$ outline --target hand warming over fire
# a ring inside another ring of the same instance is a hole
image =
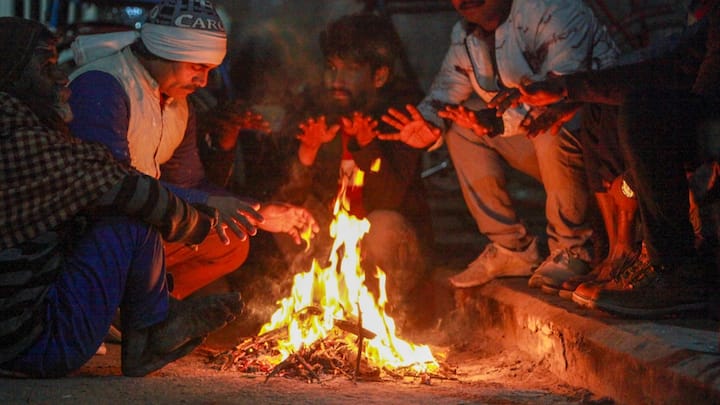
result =
[[[487,104],[488,108],[493,108],[497,110],[499,115],[501,115],[508,109],[513,108],[519,106],[522,102],[521,98],[522,94],[517,88],[508,88],[499,91]]]
[[[299,125],[301,132],[297,137],[300,141],[302,145],[315,149],[319,148],[323,144],[329,142],[334,139],[340,128],[338,124],[328,127],[325,116],[320,116],[318,119],[310,118]]]
[[[302,235],[308,234],[310,238],[320,230],[318,224],[308,210],[301,207],[283,203],[272,202],[272,203],[263,204],[259,211],[264,219],[257,224],[258,228],[269,232],[276,233],[280,232],[289,234],[297,245],[302,243]]]
[[[219,220],[216,225],[215,229],[223,243],[227,245],[230,242],[225,231],[229,227],[242,241],[258,232],[254,223],[263,222],[263,216],[256,210],[260,209],[260,203],[252,203],[229,196],[210,196],[207,201],[207,205],[217,209],[219,214]]]
[[[245,101],[236,100],[236,101],[221,105],[206,114],[200,114],[198,117],[198,124],[202,130],[212,136],[212,142],[214,146],[222,150],[228,151],[234,148],[239,134],[241,130],[253,130],[264,133],[270,133],[270,124],[259,114],[249,109],[249,107]]]
[[[466,109],[463,105],[458,106],[447,106],[438,112],[439,117],[451,120],[460,126],[470,129],[478,136],[482,137],[491,133],[492,126],[488,123],[480,122],[474,111]]]
[[[535,106],[541,106],[558,103],[567,97],[567,90],[562,77],[555,77],[546,81],[530,83],[521,87],[520,90],[522,94],[520,100],[524,103]]]
[[[440,129],[434,126],[425,120],[417,109],[411,105],[407,105],[406,108],[409,114],[409,116],[398,110],[393,108],[389,109],[387,114],[382,116],[382,121],[397,129],[400,133],[390,134],[379,134],[378,139],[400,141],[412,147],[423,149],[428,147],[437,141],[441,134]]]
[[[309,166],[313,164],[318,151],[322,144],[332,141],[338,133],[340,126],[336,124],[328,127],[325,116],[321,116],[317,119],[311,118],[307,120],[299,125],[301,132],[297,137],[300,142],[300,146],[298,152],[298,157],[302,164]]]
[[[343,132],[355,138],[359,146],[363,147],[367,145],[378,136],[376,129],[378,125],[378,122],[370,117],[358,112],[354,112],[351,119],[344,117],[341,118]]]
[[[577,103],[559,103],[544,107],[533,109],[524,117],[520,125],[527,130],[527,136],[531,138],[536,136],[541,133],[548,132],[553,135],[557,135],[564,124],[572,119],[581,105]]]
[[[562,77],[552,77],[545,81],[535,82],[528,82],[521,85],[519,89],[509,89],[500,91],[487,105],[491,108],[496,108],[501,113],[510,108],[515,107],[523,103],[532,106],[544,106],[557,103],[563,100],[567,95],[567,91],[564,85]]]

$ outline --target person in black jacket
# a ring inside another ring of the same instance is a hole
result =
[[[380,16],[369,14],[346,15],[329,24],[320,35],[320,45],[325,58],[324,87],[295,105],[289,128],[299,141],[290,153],[288,178],[277,194],[281,199],[308,207],[326,232],[333,215],[333,203],[340,189],[344,188],[349,213],[370,221],[370,230],[363,240],[362,249],[366,271],[374,268],[375,264],[388,274],[387,285],[389,303],[400,307],[425,275],[433,241],[429,209],[421,176],[422,151],[397,142],[382,141],[376,138],[379,127],[379,119],[389,106],[400,107],[420,100],[423,93],[394,71],[402,44],[390,21]],[[317,245],[330,247],[327,231],[324,238],[317,238]],[[374,277],[375,271],[367,271],[368,277]]]
[[[118,308],[121,312],[123,334],[121,361],[122,374],[129,376],[144,376],[189,353],[201,343],[207,334],[223,326],[241,313],[243,303],[238,293],[201,297],[180,302],[169,300],[161,239],[198,245],[212,232],[225,233],[216,210],[206,206],[192,206],[173,194],[156,180],[117,163],[105,147],[80,141],[71,135],[66,124],[70,118],[68,78],[57,66],[57,38],[39,22],[13,17],[2,17],[0,21],[0,154],[0,323],[0,372],[35,377],[60,377],[78,369],[95,354],[105,337]],[[254,227],[247,221],[239,225],[244,232],[254,232]]]

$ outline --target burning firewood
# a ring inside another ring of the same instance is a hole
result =
[[[314,261],[309,272],[295,274],[291,294],[279,302],[279,307],[262,328],[259,335],[241,342],[234,349],[210,356],[210,362],[221,370],[233,370],[250,373],[266,372],[266,380],[274,376],[303,378],[309,382],[320,381],[321,376],[345,376],[355,380],[376,380],[384,378],[421,378],[421,382],[428,383],[430,378],[452,378],[439,374],[441,367],[427,346],[417,345],[405,341],[395,335],[395,322],[386,313],[385,274],[378,267],[376,273],[379,288],[371,293],[365,284],[365,272],[360,265],[360,241],[370,226],[368,220],[356,218],[343,209],[344,194],[342,190],[335,204],[335,218],[329,232],[336,239],[328,261]]]
[[[278,355],[275,341],[270,336],[278,337],[284,335],[283,331],[274,331],[261,336],[248,338],[231,349],[211,354],[208,361],[216,369],[222,371],[234,371],[251,374],[265,374],[265,382],[273,377],[282,377],[299,379],[309,382],[320,382],[325,378],[343,377],[355,381],[366,381],[401,380],[409,377],[418,379],[419,383],[430,384],[431,380],[455,380],[455,370],[442,364],[437,372],[418,372],[409,367],[395,369],[374,366],[357,351],[357,336],[338,328],[327,337],[295,353],[278,363],[272,362]]]

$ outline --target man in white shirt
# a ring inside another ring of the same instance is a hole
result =
[[[497,277],[531,276],[530,286],[557,290],[565,279],[589,271],[591,229],[586,220],[589,197],[579,144],[573,132],[579,127],[571,121],[577,106],[563,103],[548,106],[565,125],[548,127],[534,120],[542,111],[520,107],[507,109],[500,118],[491,113],[478,115],[473,110],[483,110],[498,92],[551,76],[610,66],[616,61],[618,50],[603,26],[597,21],[591,10],[580,1],[568,0],[473,0],[451,0],[454,7],[464,18],[453,27],[451,46],[427,96],[417,108],[408,105],[409,116],[395,109],[383,118],[401,132],[385,139],[399,139],[419,148],[438,142],[442,131],[459,180],[466,203],[480,230],[491,242],[475,261],[469,264],[465,271],[450,278],[450,282],[458,288],[479,286]],[[517,214],[507,189],[506,165],[519,170],[541,181],[547,194],[546,204],[547,232],[550,255],[544,261],[539,253],[538,238],[530,233]],[[453,125],[447,128],[442,118],[451,120]]]

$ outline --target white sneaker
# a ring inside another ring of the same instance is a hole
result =
[[[552,293],[558,291],[561,287],[563,282],[573,277],[587,274],[591,270],[588,262],[579,258],[567,249],[557,249],[538,267],[528,282],[529,287],[536,288],[542,288],[544,292]]]
[[[484,284],[496,278],[503,277],[526,277],[531,275],[534,269],[542,262],[538,252],[537,239],[533,239],[529,246],[523,251],[513,251],[494,243],[487,245],[484,251],[462,272],[449,278],[450,283],[455,287],[460,288],[476,287]]]

